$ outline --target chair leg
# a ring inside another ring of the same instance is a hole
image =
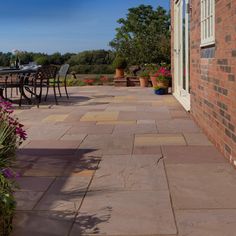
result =
[[[11,90],[10,88],[11,91],[10,96],[12,99],[13,95],[13,88],[11,86]],[[10,75],[11,77],[10,78],[10,82],[12,86],[13,80],[12,79],[12,75]]]
[[[56,87],[54,82],[53,86],[54,96],[56,105],[58,105],[58,103],[56,93]]]
[[[58,75],[57,81],[57,85],[59,93],[59,96],[62,97],[61,91],[60,88],[60,77]]]
[[[39,108],[39,104],[41,103],[42,97],[42,90],[43,82],[41,79],[40,84],[39,88],[40,90],[40,91],[38,95],[36,93],[37,103],[37,108]]]
[[[20,94],[19,107],[21,107],[22,103],[22,93],[21,89],[22,89],[24,88],[20,88]]]
[[[7,100],[8,96],[7,89],[8,89],[6,86],[5,91],[5,97]]]
[[[46,91],[45,99],[44,99],[46,103],[46,101],[48,96],[49,88],[49,84],[47,84]]]
[[[69,97],[67,89],[67,77],[65,77],[64,81],[64,85],[67,98],[68,100],[69,98]]]

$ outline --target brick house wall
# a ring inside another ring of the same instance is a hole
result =
[[[190,39],[190,75],[191,97],[191,114],[195,120],[216,146],[235,166],[236,164],[236,0],[215,0],[215,45],[204,48],[200,48],[200,37],[201,33],[200,22],[200,0],[192,0],[190,4],[192,9],[191,12]],[[171,2],[172,28],[172,71],[174,66],[173,57],[174,27],[173,23],[174,19],[174,1]]]

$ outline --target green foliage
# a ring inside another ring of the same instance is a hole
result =
[[[113,64],[112,64],[115,69],[125,69],[127,66],[127,62],[125,58],[121,56],[118,55],[118,57],[117,55],[113,62]]]
[[[11,55],[11,53],[4,53],[0,52],[0,66],[6,67],[10,65]]]
[[[13,181],[9,179],[5,178],[5,177],[1,172],[0,175],[0,235],[5,236],[9,236],[12,229],[12,218],[15,210],[16,204],[16,202],[15,202],[12,190],[13,189],[15,188],[15,185]]]
[[[114,72],[114,70],[112,66],[110,65],[77,65],[70,67],[70,69],[71,73],[72,71],[78,74],[113,74]]]
[[[76,73],[89,74],[107,74],[114,73],[114,70],[112,66],[112,63],[114,59],[114,53],[109,50],[92,50],[88,51],[81,52],[77,54],[71,53],[61,54],[58,52],[50,55],[42,53],[35,53],[22,51],[18,53],[18,56],[22,65],[27,64],[34,61],[40,65],[46,65],[51,64],[60,66],[65,63],[70,63],[70,71],[75,71]],[[0,53],[0,66],[9,66],[15,63],[16,57],[11,53]]]
[[[115,49],[115,51],[126,58],[130,65],[138,65],[148,63],[157,63],[159,64],[163,61],[169,63],[170,61],[170,34],[169,30],[170,22],[170,15],[164,8],[160,7],[156,9],[149,5],[141,5],[135,8],[130,8],[128,11],[127,17],[119,19],[118,22],[121,26],[116,29],[117,33],[115,38],[110,42],[110,46]]]
[[[46,56],[42,56],[37,58],[36,58],[35,62],[39,65],[49,65],[49,60]]]
[[[154,86],[153,89],[156,90],[163,89],[167,87],[159,86]]]
[[[71,66],[78,65],[111,65],[113,60],[114,60],[114,54],[112,51],[100,50],[93,50],[89,51],[85,51],[72,56],[71,57],[68,61],[68,62]]]
[[[77,86],[94,85],[102,85],[104,84],[109,85],[113,85],[113,75],[105,75],[107,76],[101,75],[80,75],[79,74],[80,78],[75,78],[71,77],[67,79],[67,86]]]
[[[149,74],[150,74],[149,70],[145,69],[141,70],[138,74],[139,77],[145,78],[149,78]]]
[[[83,80],[71,78],[67,80],[67,86],[85,86],[86,84]]]

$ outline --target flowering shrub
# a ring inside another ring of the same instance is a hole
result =
[[[93,79],[85,79],[84,82],[88,85],[93,85],[94,81]]]
[[[17,176],[11,168],[14,158],[16,149],[26,138],[26,133],[23,128],[23,126],[19,122],[13,115],[12,105],[8,102],[0,99],[0,235],[6,236],[10,234],[11,228],[11,222],[15,207],[15,201],[13,195],[13,190],[15,187],[14,177]]]
[[[155,72],[154,77],[156,77],[158,81],[170,81],[171,79],[171,74],[170,70],[169,70],[165,67],[160,67],[156,73]]]
[[[109,82],[109,78],[105,76],[101,76],[100,79],[100,80],[102,83],[106,83]]]

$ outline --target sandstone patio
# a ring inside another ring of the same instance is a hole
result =
[[[21,175],[18,181],[21,188],[15,192],[18,203],[16,216],[14,220],[14,229],[13,236],[78,236],[83,235],[136,236],[230,236],[235,235],[236,227],[236,171],[214,147],[194,122],[172,95],[160,96],[154,95],[151,88],[131,88],[93,87],[75,87],[69,89],[70,99],[60,99],[58,107],[51,103],[41,105],[39,109],[34,107],[22,109],[16,109],[16,113],[22,123],[26,125],[29,138],[18,152],[17,157],[16,169]]]

